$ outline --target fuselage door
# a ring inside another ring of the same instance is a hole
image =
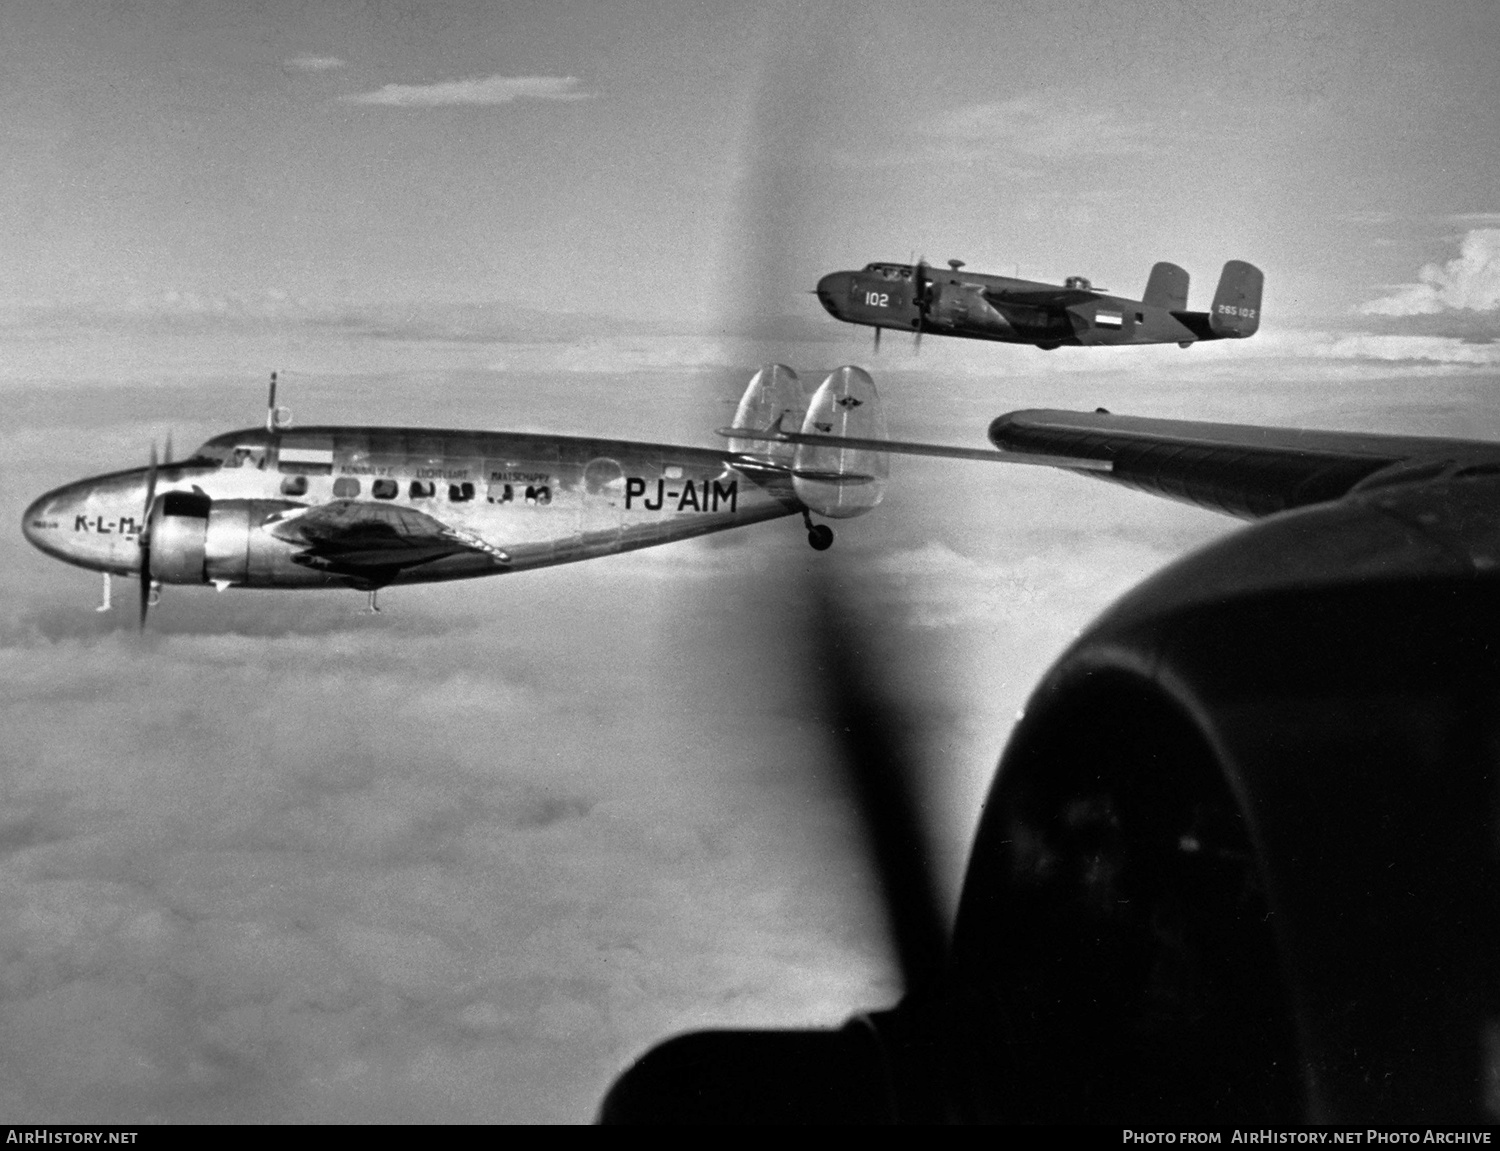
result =
[[[597,458],[588,462],[583,472],[583,497],[580,521],[580,529],[587,544],[611,542],[618,542],[623,522],[625,481],[621,464],[613,458]]]

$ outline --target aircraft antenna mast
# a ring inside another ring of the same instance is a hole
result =
[[[292,413],[289,408],[277,406],[276,401],[278,378],[278,373],[273,370],[270,375],[270,379],[266,425],[267,431],[272,433],[290,426],[292,422]]]

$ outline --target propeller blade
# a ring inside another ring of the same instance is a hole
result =
[[[865,833],[870,862],[884,896],[892,941],[908,996],[920,995],[937,983],[946,961],[947,939],[926,835],[918,812],[919,784],[909,746],[911,725],[903,723],[902,706],[881,683],[882,669],[872,668],[862,655],[873,648],[859,622],[839,603],[837,589],[830,583],[821,581],[815,589],[814,660],[824,673],[821,695],[838,741],[836,753],[853,814]]]
[[[153,440],[146,477],[146,490],[141,529],[138,535],[139,573],[139,629],[144,630],[151,597],[150,550],[151,517],[157,483],[158,461],[156,446]]]
[[[874,329],[874,354],[879,355],[881,337],[881,328],[877,325]]]
[[[914,302],[917,312],[916,334],[914,344],[914,351],[920,352],[921,341],[929,308],[929,278],[927,274],[927,265],[924,256],[917,261],[914,271]]]

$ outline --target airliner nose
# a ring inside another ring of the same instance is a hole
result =
[[[23,513],[22,531],[29,543],[49,556],[83,568],[129,573],[137,567],[145,483],[145,469],[135,469],[82,480],[54,489],[32,502]]]
[[[819,280],[816,291],[822,305],[833,317],[843,319],[842,308],[850,293],[853,277],[850,272],[835,272],[824,276]]]
[[[62,559],[62,533],[63,513],[59,508],[60,498],[67,489],[57,489],[38,498],[27,507],[22,518],[22,531],[28,542],[45,553]]]

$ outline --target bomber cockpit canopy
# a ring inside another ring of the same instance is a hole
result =
[[[865,266],[864,271],[875,273],[889,280],[911,280],[913,271],[910,265],[905,265],[882,263],[870,263]]]
[[[199,447],[185,463],[222,468],[234,468],[246,466],[264,467],[267,447],[267,434],[258,428],[216,436]]]

